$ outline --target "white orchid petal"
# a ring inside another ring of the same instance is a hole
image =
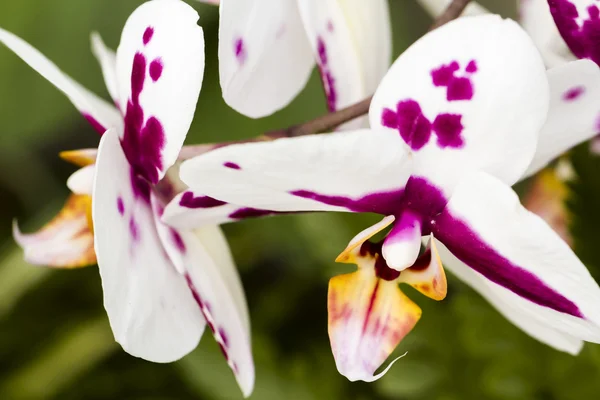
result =
[[[122,126],[122,119],[120,114],[116,108],[99,97],[86,89],[61,71],[58,67],[25,41],[13,34],[0,28],[0,41],[31,67],[67,96],[72,103],[99,133],[103,134],[106,129],[113,128],[118,128]]]
[[[416,0],[433,18],[436,18],[443,13],[452,2],[452,0]],[[461,15],[462,16],[471,16],[485,14],[489,13],[489,11],[478,3],[474,1],[470,1]]]
[[[116,65],[116,56],[115,52],[106,46],[101,37],[97,32],[92,32],[91,39],[92,51],[100,65],[106,87],[111,97],[117,106],[124,112],[126,104],[122,103],[119,98]]]
[[[192,190],[232,204],[241,204],[256,209],[282,212],[291,211],[340,211],[373,212],[390,215],[410,174],[410,158],[398,136],[389,132],[355,131],[277,140],[268,142],[233,145],[218,149],[184,162],[181,168],[181,178]]]
[[[575,60],[576,58],[566,44],[559,32],[550,12],[548,0],[519,0],[519,8],[520,22],[523,27],[531,37],[542,55],[546,65],[550,68],[558,66],[566,62]]]
[[[184,277],[179,274],[164,249],[158,235],[150,202],[150,185],[141,178],[135,176],[125,156],[116,132],[108,131],[101,140],[98,153],[93,195],[94,240],[104,295],[104,303],[115,338],[128,353],[154,362],[169,362],[181,358],[196,347],[204,329],[205,322]]]
[[[522,297],[531,307],[524,310],[539,323],[551,326],[564,333],[586,341],[600,342],[600,310],[597,306],[600,302],[600,289],[585,267],[565,242],[539,217],[528,211],[521,205],[515,192],[496,178],[484,173],[474,173],[467,176],[457,187],[444,212],[437,216],[432,227],[433,234],[460,260],[491,281]]]
[[[204,41],[202,29],[197,25],[198,13],[184,2],[177,0],[155,0],[143,4],[135,10],[126,22],[117,54],[117,79],[121,103],[126,104],[125,129],[121,138],[125,153],[137,172],[151,182],[156,183],[163,177],[167,169],[175,163],[192,121],[203,79],[204,65]]]
[[[204,226],[217,225],[240,220],[245,218],[271,215],[275,213],[267,210],[252,209],[247,207],[227,203],[189,190],[186,190],[179,194],[166,206],[162,219],[167,224],[183,229],[193,229]]]
[[[220,82],[224,98],[227,104],[242,114],[255,118],[266,116],[288,105],[304,87],[310,75],[314,62],[311,51],[300,17],[296,0],[224,0],[220,2],[219,53]]]
[[[83,195],[92,196],[95,169],[95,165],[92,164],[79,169],[70,176],[67,181],[67,186],[73,193]]]
[[[389,67],[391,54],[391,31],[389,23],[389,12],[386,0],[374,0],[367,2],[356,0],[322,0],[318,1],[299,1],[298,5],[309,41],[312,47],[324,88],[328,110],[332,112],[351,105],[374,93],[377,86]],[[345,124],[342,128],[359,128],[367,123],[365,117]]]
[[[455,20],[425,35],[401,55],[384,78],[371,103],[370,120],[372,127],[381,127],[402,137],[414,154],[415,174],[426,178],[448,194],[462,175],[473,169],[480,169],[499,177],[510,185],[516,182],[530,163],[535,151],[538,133],[547,116],[549,93],[544,65],[535,47],[524,31],[515,23],[495,15],[483,15]]]
[[[548,78],[551,90],[550,107],[548,118],[541,131],[535,155],[524,177],[527,177],[537,172],[554,159],[575,146],[594,137],[600,132],[598,98],[600,97],[600,68],[593,62],[589,60],[577,60],[548,70]]]
[[[496,308],[503,316],[530,336],[558,350],[577,355],[583,347],[583,341],[554,328],[554,324],[540,321],[532,317],[530,312],[537,312],[536,308],[541,308],[502,286],[490,281],[455,257],[443,244],[438,242],[438,248],[445,267],[476,291]]]

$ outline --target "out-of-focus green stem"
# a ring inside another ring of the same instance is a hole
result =
[[[78,378],[118,349],[118,345],[114,340],[105,315],[82,323],[73,329],[64,333],[59,340],[50,344],[39,354],[37,358],[17,371],[0,384],[0,392],[5,399],[43,399],[51,397],[70,385]]]

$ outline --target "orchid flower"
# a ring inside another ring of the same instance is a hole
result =
[[[304,87],[316,62],[324,88],[328,111],[334,111],[355,103],[371,95],[388,69],[391,58],[391,31],[387,0],[371,0],[367,2],[358,0],[254,0],[248,1],[220,0],[219,51],[220,82],[225,102],[240,113],[255,118],[267,116],[289,104]],[[360,120],[346,126],[356,126],[362,124]],[[204,1],[215,4],[219,1]]]
[[[159,221],[164,206],[159,183],[177,159],[193,117],[202,82],[204,69],[204,41],[202,29],[197,25],[198,15],[190,6],[178,0],[153,0],[138,7],[127,21],[116,54],[106,48],[97,36],[93,37],[95,53],[100,61],[107,86],[116,107],[95,96],[68,77],[30,45],[8,32],[0,29],[0,41],[66,94],[83,115],[103,134],[92,170],[82,170],[68,181],[73,191],[91,193],[93,240],[104,292],[104,303],[115,338],[128,353],[154,362],[169,362],[179,359],[197,346],[206,325],[210,328],[246,397],[253,391],[254,369],[250,344],[250,328],[243,291],[225,239],[217,227],[211,226],[195,231],[174,229]],[[66,234],[64,230],[48,232],[48,246]]]
[[[586,59],[600,65],[600,44],[597,43],[595,30],[600,24],[600,5],[594,0],[520,0],[520,22],[538,48],[547,66],[551,68],[560,66],[577,59]],[[563,124],[563,128],[570,131],[570,135],[562,134],[564,138],[572,141],[573,146],[591,139],[599,133],[598,118],[598,112],[591,112],[585,109],[585,119],[575,113],[565,114],[574,116]],[[580,100],[588,89],[585,85],[574,85],[565,89],[563,96],[564,106],[574,109],[580,109],[584,107],[593,107],[598,111],[597,105],[581,105]],[[437,16],[452,0],[418,0],[421,4],[431,15]],[[466,9],[465,14],[475,15],[487,13],[485,8],[473,1]],[[591,151],[599,154],[600,142],[598,138],[592,142]]]
[[[474,287],[514,323],[530,335],[558,349],[572,353],[580,351],[583,340],[600,343],[600,288],[567,244],[538,217],[523,208],[511,186],[526,174],[536,172],[550,157],[566,150],[546,141],[556,122],[566,110],[560,103],[565,85],[590,82],[595,94],[584,102],[593,102],[599,92],[600,73],[596,65],[583,59],[546,72],[543,62],[532,41],[515,22],[492,15],[461,18],[425,35],[398,58],[382,81],[372,101],[369,116],[372,129],[227,146],[186,161],[181,166],[180,177],[191,189],[175,198],[166,209],[163,219],[177,223],[185,212],[196,223],[214,221],[219,209],[225,207],[224,220],[283,212],[318,211],[369,212],[384,215],[384,220],[355,237],[337,261],[358,263],[358,272],[331,279],[329,291],[329,335],[338,370],[351,380],[372,381],[382,375],[374,373],[420,317],[420,309],[399,290],[397,283],[407,283],[437,301],[447,294],[443,265]],[[381,243],[372,243],[368,239],[389,225],[393,226]],[[429,241],[425,251],[421,252],[421,240]],[[548,112],[558,114],[547,120]]]

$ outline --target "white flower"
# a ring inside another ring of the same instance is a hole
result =
[[[198,225],[205,219],[214,223],[216,210],[229,206],[232,211],[223,220],[238,220],[242,204],[248,215],[305,211],[375,212],[386,216],[382,222],[358,235],[338,260],[360,264],[358,273],[332,279],[329,301],[330,336],[338,370],[352,380],[373,380],[375,371],[419,318],[420,310],[397,289],[397,282],[407,282],[434,299],[444,298],[446,287],[441,262],[486,297],[510,320],[532,336],[560,350],[577,354],[584,341],[600,342],[600,288],[567,244],[543,220],[524,209],[510,186],[535,171],[574,143],[562,127],[571,122],[571,129],[589,133],[590,127],[576,125],[576,117],[587,118],[600,90],[600,72],[594,62],[580,60],[546,72],[543,62],[531,39],[516,23],[490,15],[462,18],[433,31],[415,43],[393,65],[374,95],[369,114],[372,129],[223,147],[183,163],[180,176],[191,189],[171,202],[163,218],[176,223],[186,215]],[[565,89],[574,85],[586,86],[577,108],[563,99]],[[394,224],[381,244],[370,244],[367,239],[390,224]],[[217,205],[185,203],[197,193],[208,194]],[[428,251],[420,255],[422,239],[429,239]]]
[[[0,41],[66,94],[83,115],[103,134],[93,169],[83,169],[69,179],[69,186],[74,192],[92,193],[92,213],[95,249],[104,292],[104,303],[115,338],[130,354],[155,362],[169,362],[181,358],[196,347],[206,325],[212,330],[245,396],[251,394],[254,382],[254,368],[251,351],[249,322],[242,288],[225,239],[217,227],[208,227],[195,231],[173,229],[160,221],[163,205],[157,184],[176,161],[193,118],[204,72],[204,42],[202,29],[197,25],[198,15],[190,6],[178,0],[154,0],[141,5],[127,20],[116,55],[105,47],[98,36],[93,36],[94,51],[101,64],[105,80],[116,107],[99,98],[72,80],[27,43],[6,31],[0,29]],[[53,231],[54,241],[59,239]]]

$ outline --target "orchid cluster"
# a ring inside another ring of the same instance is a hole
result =
[[[111,102],[83,88],[22,39],[0,28],[0,41],[59,89],[100,134],[99,148],[65,151],[60,155],[80,168],[66,182],[72,192],[61,212],[37,233],[23,234],[15,223],[13,232],[29,263],[62,269],[97,264],[102,281],[105,307],[115,339],[130,354],[154,362],[173,362],[195,349],[207,325],[246,397],[252,393],[255,379],[248,310],[237,270],[219,225],[248,218],[299,212],[343,212],[380,214],[383,220],[356,235],[335,261],[357,265],[357,271],[331,278],[327,303],[330,342],[338,371],[350,380],[373,381],[384,375],[394,362],[377,372],[421,317],[421,310],[398,286],[404,282],[432,300],[443,300],[447,293],[446,268],[472,287],[512,322],[533,337],[561,351],[577,355],[586,341],[600,344],[600,288],[567,242],[541,217],[524,208],[511,186],[541,171],[568,150],[598,134],[600,86],[600,44],[595,40],[600,22],[600,4],[591,0],[522,0],[521,24],[493,15],[475,3],[468,4],[464,15],[426,34],[391,63],[391,30],[387,0],[326,0],[220,1],[219,50],[220,85],[227,105],[251,118],[265,117],[288,105],[303,88],[315,65],[321,77],[328,111],[334,115],[373,94],[367,116],[345,120],[335,132],[212,146],[208,152],[182,152],[201,89],[204,70],[204,39],[197,12],[182,0],[150,0],[135,10],[126,23],[116,53],[107,48],[98,34],[92,34],[92,51],[98,59]],[[452,1],[419,0],[435,16],[451,5]]]

